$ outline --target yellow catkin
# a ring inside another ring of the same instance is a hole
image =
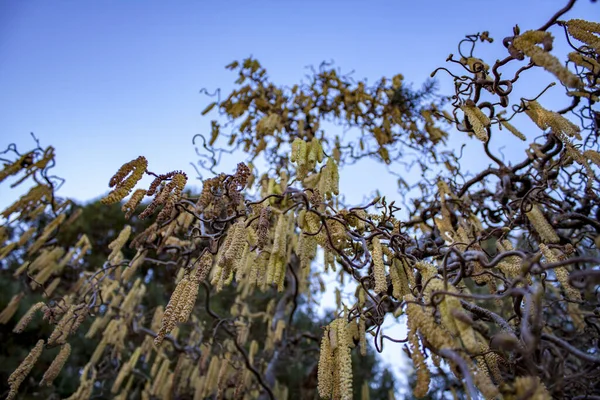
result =
[[[297,137],[293,140],[291,147],[291,151],[290,160],[292,162],[299,162],[300,148],[303,141],[301,138]]]
[[[316,256],[317,250],[317,244],[316,239],[312,236],[301,234],[298,241],[298,249],[297,253],[300,258],[300,264],[302,269],[309,268],[313,260]]]
[[[222,246],[211,284],[216,285],[218,291],[222,290],[223,286],[229,283],[239,265],[246,243],[246,230],[243,221],[238,221],[236,224],[232,225]]]
[[[24,212],[28,218],[35,218],[45,210],[47,203],[52,197],[52,191],[48,185],[37,185],[30,189],[28,193],[22,196],[10,206],[0,213],[3,217],[7,219],[14,213],[19,211],[23,214]],[[41,203],[43,201],[45,202],[38,206],[32,211],[26,212],[30,209]]]
[[[498,268],[503,272],[506,277],[510,278],[514,278],[520,275],[521,267],[521,263],[519,257],[514,256],[504,258],[499,264]],[[496,242],[497,249],[499,253],[513,250],[512,242],[505,240]]]
[[[65,222],[65,225],[68,226],[72,225],[83,213],[83,209],[82,208],[78,208],[78,209],[71,213],[69,217]]]
[[[234,230],[232,234],[232,240],[230,245],[224,253],[223,252],[224,264],[229,268],[236,271],[241,258],[244,251],[244,247],[246,243],[246,230],[243,221],[239,221],[233,228]]]
[[[292,144],[293,161],[291,162],[296,162],[297,168],[297,175],[298,179],[303,180],[306,176],[310,169],[308,163],[309,147],[307,143],[303,140],[297,137]]]
[[[161,397],[160,395],[164,386],[168,384],[168,381],[170,360],[164,359],[161,364],[157,374],[154,378],[152,383],[151,392],[154,396]]]
[[[222,397],[227,375],[230,365],[230,354],[226,353],[225,359],[222,360],[217,376],[216,383],[216,387],[217,391],[216,394],[216,398],[221,399]]]
[[[80,384],[78,388],[70,397],[64,400],[85,400],[89,399],[93,391],[97,373],[95,369],[92,364],[88,363],[84,368],[81,375],[80,380]]]
[[[21,235],[18,242],[18,246],[20,247],[25,245],[33,235],[36,231],[36,227],[31,227],[25,232]]]
[[[119,394],[119,395],[114,398],[114,400],[128,400],[129,398],[129,392],[133,384],[134,379],[134,375],[130,375],[125,387]]]
[[[359,339],[360,353],[362,356],[366,356],[367,352],[366,331],[366,321],[365,317],[361,315],[359,319],[358,330],[359,328]]]
[[[34,290],[38,288],[43,286],[48,279],[55,273],[57,267],[56,263],[52,262],[52,263],[48,265],[43,269],[36,274],[30,283],[30,287]]]
[[[476,367],[474,365],[471,369],[471,373],[473,376],[474,383],[477,388],[483,395],[484,399],[495,399],[498,397],[499,391],[492,381],[490,376],[489,371],[486,366],[483,357],[476,357],[477,362]]]
[[[206,279],[210,272],[212,267],[213,257],[209,252],[205,252],[201,257],[198,263],[196,275],[198,282],[202,282]]]
[[[43,297],[47,298],[51,297],[53,293],[61,282],[61,277],[56,277],[58,278],[53,279],[51,283],[44,289],[44,292]]]
[[[59,375],[71,352],[71,347],[69,343],[65,343],[61,348],[59,352],[54,359],[49,367],[44,374],[42,379],[39,386],[51,386],[55,378]]]
[[[130,375],[131,372],[135,366],[141,354],[141,348],[137,347],[133,353],[128,361],[123,364],[111,389],[111,393],[116,394],[119,390],[121,385],[125,378]]]
[[[280,342],[283,338],[283,333],[286,326],[285,321],[281,319],[279,321],[278,319],[276,326],[273,339],[275,343]]]
[[[559,243],[560,239],[551,224],[548,222],[543,213],[537,205],[533,205],[531,211],[527,212],[526,215],[543,242],[548,243]]]
[[[288,227],[289,220],[286,215],[280,215],[276,227],[273,241],[273,245],[267,267],[267,275],[266,284],[277,284],[279,292],[283,290],[283,281],[284,281],[287,264],[286,259],[287,259]]]
[[[108,257],[108,261],[112,263],[116,260],[115,259],[122,248],[125,244],[129,237],[131,233],[131,226],[126,225],[121,231],[115,240],[112,241],[108,246],[109,249],[112,250]]]
[[[501,125],[504,127],[515,136],[523,141],[527,140],[526,136],[511,124],[507,121],[503,120],[501,120]]]
[[[162,344],[165,336],[171,332],[176,325],[176,322],[179,316],[179,311],[184,305],[180,304],[184,294],[185,288],[189,282],[188,280],[182,280],[177,285],[163,314],[161,327],[154,341],[155,346],[158,347]]]
[[[15,398],[20,385],[30,373],[42,352],[44,347],[44,340],[39,340],[36,345],[29,353],[26,357],[12,374],[8,377],[8,383],[10,390],[6,399],[11,400]]]
[[[258,352],[259,348],[259,345],[257,341],[256,340],[252,340],[252,342],[251,342],[248,354],[248,358],[250,362],[250,364],[254,364],[254,358]]]
[[[17,242],[13,242],[1,248],[0,249],[0,260],[4,259],[5,258],[16,248],[17,248],[18,244]]]
[[[31,321],[37,311],[45,307],[45,302],[38,302],[31,306],[29,309],[18,322],[13,329],[13,333],[22,333]]]
[[[316,162],[320,163],[323,161],[324,157],[324,152],[320,141],[315,137],[311,140],[311,145],[309,157],[309,160],[316,160]]]
[[[568,299],[572,301],[581,301],[581,294],[577,289],[570,285],[569,280],[569,270],[564,266],[554,268],[554,272],[558,280],[563,288]],[[548,263],[555,263],[559,261],[557,254],[556,254],[544,244],[539,245],[541,251],[545,258]]]
[[[339,395],[342,400],[353,400],[353,389],[352,384],[353,380],[350,342],[351,344],[351,339],[348,335],[347,329],[345,329],[346,321],[342,319],[339,319],[333,322],[337,324],[336,330],[337,332],[337,344],[335,352],[335,362],[336,370],[339,374]]]
[[[43,157],[34,162],[34,158],[31,152],[23,156],[18,160],[16,165],[8,166],[9,175],[17,174],[21,169],[25,169],[26,173],[19,179],[10,186],[14,187],[25,181],[25,180],[33,175],[38,171],[45,169],[49,162],[54,159],[54,150],[52,147],[48,147],[44,152]],[[7,175],[2,174],[7,170],[3,170],[0,174],[0,181],[4,179]],[[21,164],[25,162],[33,163],[25,167]]]
[[[413,394],[417,397],[423,397],[428,393],[431,377],[425,361],[425,357],[419,346],[419,339],[417,333],[419,326],[420,312],[419,308],[420,306],[413,303],[407,303],[407,313],[408,317],[407,321],[408,329],[408,336],[411,353],[411,357],[416,370],[417,378],[416,384],[413,390]],[[414,301],[413,295],[406,295],[405,300],[410,301]]]
[[[54,231],[56,229],[63,223],[66,217],[65,213],[60,214],[45,227],[42,233],[31,246],[27,251],[27,255],[32,255],[42,247],[50,236]]]
[[[77,250],[76,248],[71,248],[68,253],[63,256],[58,263],[56,269],[58,274],[58,272],[59,272],[71,261]]]
[[[0,182],[1,182],[8,177],[12,175],[18,174],[25,166],[25,162],[33,159],[33,153],[26,153],[28,154],[23,154],[20,158],[12,163],[8,163],[4,165],[4,167],[0,172]]]
[[[318,188],[321,194],[327,199],[331,199],[333,195],[339,195],[339,170],[337,165],[333,158],[329,157],[326,164],[319,174],[319,184]]]
[[[583,85],[579,78],[562,65],[560,61],[548,52],[537,46],[537,44],[543,43],[552,43],[553,37],[549,32],[537,31],[528,31],[515,38],[512,46],[521,51],[530,58],[537,65],[543,68],[554,75],[566,86],[572,88],[578,88]]]
[[[143,297],[146,291],[146,287],[141,283],[141,279],[138,278],[125,297],[123,301],[120,306],[122,313],[126,315],[133,315],[135,308],[139,303]]]
[[[397,259],[393,259],[390,268],[390,276],[392,283],[393,291],[392,295],[397,299],[401,299],[404,295],[409,293],[408,283],[407,276],[404,270],[403,265],[401,261]]]
[[[97,332],[104,328],[104,327],[113,316],[115,311],[109,309],[102,317],[98,316],[93,322],[85,336],[85,338],[91,338],[95,336]]]
[[[530,118],[540,129],[545,130],[549,128],[557,135],[564,135],[581,140],[581,137],[579,133],[579,127],[572,123],[563,116],[557,113],[545,109],[536,101],[530,101],[526,103],[525,112]]]
[[[87,315],[88,309],[75,305],[71,305],[66,313],[62,317],[56,326],[48,339],[48,345],[64,344],[69,335],[77,329],[83,321]]]
[[[378,237],[374,237],[372,240],[372,249],[373,269],[373,273],[375,285],[374,289],[376,293],[383,293],[387,292],[387,283],[382,247],[380,241]]]
[[[481,334],[478,341],[479,341],[481,348],[481,352],[487,353],[483,357],[484,362],[486,367],[497,385],[501,385],[504,381],[500,371],[499,364],[501,357],[496,353],[490,351],[490,347],[488,346],[486,341]]]
[[[437,269],[434,265],[424,261],[418,261],[414,266],[414,268],[420,272],[422,276],[423,281],[427,281],[436,276],[437,274]]]
[[[578,304],[572,303],[567,303],[567,311],[572,322],[578,333],[582,333],[584,331],[586,324],[583,318],[581,309],[580,309]]]
[[[12,318],[18,309],[21,300],[24,296],[23,291],[20,294],[14,295],[6,306],[0,314],[0,324],[5,324],[9,322]]]
[[[91,357],[89,363],[94,366],[100,359],[104,353],[104,351],[108,345],[112,345],[115,351],[119,351],[123,349],[124,345],[124,339],[127,333],[127,329],[123,319],[112,319],[109,323],[103,333],[102,338]]]
[[[570,97],[581,97],[589,99],[595,102],[596,102],[600,101],[600,97],[597,96],[591,93],[586,92],[582,91],[570,91],[572,92],[567,92],[566,95]]]
[[[146,255],[148,250],[144,249],[145,250],[138,250],[136,254],[132,260],[127,268],[123,271],[122,278],[124,282],[129,282],[136,272],[139,267],[144,263]]]
[[[490,120],[477,106],[473,105],[464,105],[460,107],[465,114],[467,119],[471,125],[476,137],[480,140],[484,142],[488,141],[488,134],[486,129],[490,124]]]
[[[218,377],[219,372],[221,368],[221,359],[217,356],[213,356],[211,359],[208,370],[206,374],[205,383],[203,393],[203,398],[212,393],[217,389]]]
[[[119,202],[129,194],[137,183],[143,176],[146,170],[148,163],[145,157],[141,156],[136,159],[124,164],[112,178],[109,183],[109,187],[115,187],[115,189],[109,193],[106,197],[101,200],[103,204],[111,204]]]
[[[362,385],[361,390],[361,400],[370,400],[370,388],[369,384],[367,380],[365,380]]]
[[[469,353],[474,354],[479,352],[479,344],[476,339],[475,332],[470,323],[466,322],[464,318],[460,318],[460,315],[465,313],[458,297],[449,295],[436,295],[443,300],[440,301],[439,308],[443,325],[448,331],[459,337],[463,345]],[[434,291],[447,291],[453,293],[458,293],[457,289],[450,284],[445,285],[441,279],[436,278],[430,281],[427,287],[427,291],[429,295]]]
[[[189,281],[188,285],[186,286],[186,290],[183,297],[181,301],[183,304],[180,314],[178,316],[178,322],[183,323],[187,322],[193,310],[198,295],[199,289],[199,283],[195,274],[187,278]]]
[[[333,388],[333,373],[334,367],[333,352],[330,341],[330,327],[326,327],[323,336],[321,343],[320,354],[318,366],[318,391],[320,396],[326,399],[330,398]]]
[[[569,33],[576,39],[586,44],[592,48],[597,52],[595,53],[600,53],[600,37],[593,33],[600,34],[600,24],[595,22],[591,22],[579,19],[572,19],[566,22]]]
[[[125,218],[128,219],[132,216],[136,209],[143,199],[147,192],[145,189],[138,189],[133,192],[130,198],[127,202],[122,205],[122,210],[125,214]]]
[[[570,61],[581,67],[588,69],[592,74],[600,74],[600,63],[592,58],[583,55],[577,52],[571,52],[568,56]]]

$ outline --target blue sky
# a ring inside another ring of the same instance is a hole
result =
[[[303,77],[307,65],[333,59],[343,71],[354,70],[356,79],[366,77],[372,82],[382,77],[402,73],[407,81],[419,86],[437,66],[441,66],[465,34],[488,30],[496,40],[492,45],[479,45],[480,53],[489,64],[507,54],[501,43],[503,37],[509,36],[516,22],[524,30],[537,28],[567,2],[562,0],[363,1],[348,0],[256,1],[17,1],[0,0],[0,149],[14,141],[23,151],[33,144],[28,132],[34,132],[44,144],[56,147],[58,165],[54,172],[67,180],[59,195],[87,201],[106,192],[109,178],[123,163],[142,155],[148,157],[151,171],[160,172],[182,169],[193,177],[195,172],[189,163],[197,160],[191,141],[194,134],[209,131],[211,116],[203,117],[199,114],[210,101],[199,90],[221,88],[226,95],[236,77],[223,67],[231,61],[253,55],[267,68],[273,82],[291,85]],[[395,178],[385,176],[385,169],[374,163],[363,163],[347,169],[341,178],[341,190],[355,203],[377,187],[387,194],[395,193]],[[567,17],[600,20],[600,7],[588,0],[580,0]],[[531,75],[522,94],[528,96],[544,87],[552,78],[543,72]],[[495,146],[504,146],[507,156],[522,156],[526,145],[509,136]],[[20,188],[11,192],[6,184],[0,187],[0,210],[26,189]],[[544,104],[559,107],[565,105],[559,88],[544,98]],[[473,152],[466,157],[467,167],[475,169],[485,163]],[[453,81],[440,74],[440,91],[450,93]],[[457,146],[470,140],[463,133],[454,132],[451,145]],[[393,361],[401,347],[387,343],[387,359]],[[562,31],[553,31],[557,37],[556,52],[564,52]],[[239,159],[229,159],[221,169],[228,173]],[[527,129],[529,121],[519,121]]]
[[[231,61],[253,55],[267,68],[273,81],[285,84],[297,82],[305,74],[304,66],[332,59],[345,71],[355,70],[355,77],[373,80],[401,72],[408,81],[420,85],[434,68],[442,64],[464,34],[487,30],[496,38],[495,44],[479,47],[493,60],[505,55],[500,39],[510,34],[514,22],[524,29],[538,27],[565,4],[565,0],[507,1],[499,2],[473,0],[412,2],[400,1],[216,1],[14,1],[0,0],[0,148],[13,141],[26,150],[32,143],[28,132],[35,132],[44,145],[52,144],[57,149],[58,165],[55,172],[67,180],[61,191],[62,195],[84,200],[106,192],[108,179],[121,164],[142,154],[148,157],[152,171],[161,172],[179,169],[195,174],[188,162],[197,160],[190,140],[195,133],[208,131],[210,115],[202,118],[199,113],[209,101],[198,90],[221,88],[225,94],[232,86],[234,75],[222,68]],[[586,0],[580,0],[569,16],[600,16],[600,9]],[[363,176],[376,165],[354,167],[351,172]],[[451,91],[451,81],[443,76],[440,82],[442,90]],[[381,183],[371,180],[372,188],[393,185],[394,179]],[[0,202],[11,196],[5,187],[0,187]],[[230,160],[223,168],[227,172],[237,160]],[[342,188],[353,193],[355,189],[342,182]],[[457,140],[465,140],[464,135],[457,133]],[[363,198],[357,192],[353,199]]]

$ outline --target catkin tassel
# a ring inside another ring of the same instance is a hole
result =
[[[42,352],[44,347],[44,340],[39,340],[36,345],[17,368],[9,377],[8,382],[10,389],[6,400],[11,400],[15,398],[17,394],[20,385],[30,373]]]
[[[374,289],[376,293],[383,293],[387,292],[387,282],[384,263],[383,258],[383,254],[381,244],[378,237],[373,237],[372,244],[373,272],[375,284],[375,289]]]
[[[50,366],[44,374],[42,379],[39,386],[51,386],[55,378],[59,375],[71,352],[71,347],[69,343],[65,343],[61,348],[59,352],[53,361]]]

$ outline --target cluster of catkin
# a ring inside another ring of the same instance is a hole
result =
[[[6,399],[10,400],[15,398],[18,392],[20,386],[30,373],[45,348],[45,344],[44,340],[39,340],[35,346],[24,359],[21,363],[9,377],[8,382],[10,390]],[[48,368],[45,372],[39,385],[51,386],[53,381],[59,374],[67,360],[71,352],[71,348],[69,344],[64,344],[61,348]]]
[[[162,316],[161,326],[154,341],[154,346],[159,347],[162,343],[167,335],[175,328],[178,323],[183,323],[187,322],[193,310],[199,290],[199,283],[204,280],[208,274],[212,265],[212,256],[207,251],[200,260],[198,268],[194,268],[190,271],[186,273],[178,283],[166,307]]]
[[[314,138],[308,143],[297,137],[292,144],[292,148],[291,161],[296,163],[296,170],[297,178],[303,181],[303,186],[308,189],[318,190],[320,194],[327,199],[331,199],[335,195],[339,195],[339,172],[337,163],[333,157],[328,157],[325,164],[318,173],[307,176],[310,171],[314,170],[317,163],[324,161],[324,154],[319,140]]]
[[[505,128],[516,137],[523,141],[527,141],[527,137],[519,130],[513,125],[502,117],[506,112],[502,111],[496,114],[500,123],[500,129]]]
[[[4,181],[7,178],[17,174],[23,170],[25,170],[25,174],[17,181],[10,186],[15,187],[33,175],[38,171],[44,170],[50,162],[54,160],[55,155],[53,147],[49,146],[43,153],[41,157],[36,161],[35,159],[38,154],[36,150],[22,155],[16,160],[14,162],[5,164],[3,169],[0,172],[0,182]]]
[[[590,189],[596,177],[596,175],[591,165],[592,164],[600,165],[600,157],[596,151],[592,150],[587,150],[583,153],[576,147],[572,141],[574,139],[581,140],[580,128],[559,113],[550,111],[544,108],[536,101],[530,101],[524,104],[526,113],[539,128],[543,130],[550,129],[553,134],[564,144],[564,154],[568,157],[584,167],[588,178],[586,185]],[[542,157],[541,154],[535,154]]]
[[[293,229],[293,219],[288,217],[287,215],[281,214],[278,218],[273,239],[273,245],[271,250],[267,268],[266,281],[267,284],[275,284],[280,292],[283,291],[285,276],[286,274],[290,248],[289,244],[290,230]]]
[[[29,353],[13,373],[9,376],[8,383],[10,389],[6,400],[11,400],[15,398],[18,392],[18,390],[21,384],[30,373],[41,354],[44,348],[44,340],[39,340],[36,345]]]
[[[158,206],[164,206],[156,218],[156,223],[159,224],[169,219],[176,203],[181,199],[185,185],[187,182],[187,176],[184,172],[176,171],[171,173],[159,176],[151,184],[149,189],[146,193],[147,196],[155,195],[153,200],[139,216],[142,219],[149,217]],[[163,180],[169,178],[171,179],[158,190],[158,186]]]
[[[7,178],[18,173],[22,170],[33,163],[34,159],[34,152],[30,152],[22,155],[16,160],[14,162],[5,164],[3,169],[0,172],[0,182],[4,181]]]
[[[118,202],[125,198],[133,189],[139,180],[141,180],[148,166],[148,162],[146,158],[141,156],[136,159],[122,165],[115,175],[109,180],[109,187],[115,187],[106,197],[102,199],[102,203],[106,204],[110,204]]]
[[[569,33],[576,39],[584,43],[594,50],[598,54],[600,54],[600,23],[587,21],[579,19],[572,19],[566,22],[566,24]]]
[[[131,226],[126,225],[119,234],[107,247],[112,251],[107,258],[109,263],[114,264],[112,265],[118,264],[123,257],[121,251],[121,250],[126,243],[129,238],[131,234]]]
[[[248,233],[250,230],[245,227],[244,221],[240,220],[231,225],[227,233],[225,240],[222,245],[217,256],[217,260],[211,281],[211,284],[215,285],[219,291],[226,285],[232,281],[237,270],[243,268],[245,264],[244,261],[247,256],[248,250]]]
[[[410,133],[411,140],[427,140],[424,133],[412,118],[406,118],[407,114],[406,100],[403,96],[403,77],[399,74],[390,79],[384,79],[378,84],[370,88],[364,80],[351,85],[334,69],[324,69],[313,75],[311,84],[301,86],[295,85],[288,94],[259,82],[253,88],[245,87],[233,91],[228,98],[218,104],[219,110],[232,120],[240,120],[235,134],[231,136],[229,145],[243,145],[245,150],[256,156],[265,150],[269,152],[276,151],[283,138],[294,136],[311,139],[319,129],[321,122],[329,117],[345,120],[349,125],[358,127],[371,134],[378,147],[377,152],[386,163],[391,162],[386,145],[394,141],[397,129]],[[265,71],[260,65],[256,67],[256,60],[248,59],[241,62],[232,63],[234,69],[239,69],[240,82],[246,78]],[[219,135],[221,127],[217,121],[212,121],[212,133],[209,143],[213,144]],[[357,141],[360,146],[360,153],[370,152],[365,143],[367,137],[362,135]],[[443,132],[430,130],[434,135],[443,136]],[[206,108],[207,113],[217,105],[213,103]],[[334,158],[339,149],[337,145],[333,150]],[[276,136],[277,140],[272,141],[268,138]],[[271,147],[271,143],[277,143],[276,147]]]
[[[126,226],[109,246],[108,262],[113,267],[97,273],[84,272],[71,288],[71,294],[50,305],[40,302],[33,304],[19,320],[13,329],[15,333],[22,333],[39,313],[44,313],[44,318],[56,326],[46,341],[41,339],[9,378],[9,398],[15,398],[19,387],[25,380],[45,347],[61,346],[57,354],[42,378],[41,385],[52,385],[70,355],[71,347],[67,340],[79,327],[89,315],[91,309],[98,313],[96,306],[101,303],[105,307],[94,321],[86,338],[102,331],[102,337],[81,376],[80,386],[70,399],[87,399],[93,390],[96,379],[96,366],[108,347],[115,355],[125,350],[125,339],[132,324],[132,320],[145,292],[145,287],[139,279],[129,287],[127,283],[145,258],[147,250],[141,248],[136,257],[124,271],[119,265],[123,259],[122,249],[131,235],[131,227]],[[0,227],[0,257],[4,258],[14,250],[28,245],[26,254],[28,258],[14,273],[16,277],[27,273],[31,278],[31,288],[36,289],[42,287],[47,298],[60,285],[63,268],[68,265],[76,266],[92,246],[89,240],[84,234],[71,249],[48,246],[48,242],[61,226],[72,223],[81,214],[81,210],[66,215],[70,201],[60,202],[53,195],[51,186],[37,185],[4,211],[3,216],[8,218],[18,212],[20,219],[31,219],[44,212],[48,206],[52,207],[53,217],[37,235],[35,226],[25,230],[12,242],[6,227]],[[115,188],[104,201],[108,203],[118,201],[128,194],[146,170],[147,161],[141,157],[122,167],[111,181],[110,185]],[[174,173],[156,196],[164,210],[180,199],[186,180],[185,174]],[[133,381],[132,377],[125,383],[143,349],[139,348],[122,368],[113,387],[113,394],[119,393],[117,398],[125,399]],[[183,279],[184,283],[199,279],[205,279],[212,265],[212,258],[207,251],[190,275]],[[0,314],[0,323],[8,323],[16,314],[25,293],[16,294]],[[37,162],[31,161],[19,167],[43,168],[53,154],[50,150]],[[176,229],[187,229],[194,219],[183,215],[173,225],[169,237]],[[174,308],[179,320],[187,319],[182,316],[189,315],[193,306],[180,303]],[[239,185],[245,184],[243,170],[232,184]],[[187,289],[183,288],[183,299],[188,298],[193,287],[191,283]],[[4,172],[7,177],[19,171],[6,167]],[[153,326],[154,331],[160,331],[160,323],[165,313],[161,313],[157,326]],[[135,209],[135,198],[126,210]],[[160,367],[163,372],[168,370],[168,362]],[[170,391],[157,390],[153,392],[166,394]],[[81,302],[80,295],[92,304]],[[167,307],[167,316],[173,307]]]
[[[39,184],[34,186],[26,193],[5,209],[0,215],[7,219],[11,217],[11,215],[18,212],[21,219],[28,218],[34,218],[42,212],[43,212],[47,205],[51,203],[52,197],[52,190],[49,185]]]
[[[301,180],[305,178],[309,172],[313,170],[317,163],[321,163],[324,158],[324,153],[320,141],[316,138],[314,138],[308,143],[300,138],[296,138],[292,143],[290,162],[296,162],[297,170],[297,177]]]
[[[279,212],[275,213],[277,219],[272,234],[272,238],[269,238],[269,216],[271,212],[266,208],[262,208],[258,213],[258,218],[254,219],[254,223],[247,227],[245,221],[239,220],[230,227],[216,257],[216,263],[212,274],[211,283],[219,292],[226,285],[230,284],[234,278],[242,285],[246,296],[253,287],[258,285],[264,291],[271,285],[275,285],[279,291],[283,291],[288,260],[295,243],[290,243],[290,233],[294,228],[294,219],[289,216]]]
[[[349,400],[353,399],[352,376],[351,345],[352,337],[349,333],[348,324],[346,320],[341,318],[333,321],[325,330],[321,342],[320,356],[318,366],[318,391],[320,396],[325,399],[332,398],[336,399]]]
[[[469,123],[476,137],[483,142],[487,142],[488,138],[488,134],[487,130],[491,123],[491,122],[487,115],[484,114],[483,111],[470,100],[468,100],[461,108],[465,115],[466,119]]]
[[[581,80],[574,74],[565,67],[562,64],[557,58],[549,53],[552,48],[553,37],[549,32],[532,30],[523,33],[514,39],[512,46],[526,55],[537,65],[543,68],[554,75],[566,86],[572,88],[580,88],[582,84]],[[543,49],[538,46],[538,44],[543,44]]]

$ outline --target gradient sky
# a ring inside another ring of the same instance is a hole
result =
[[[457,54],[456,45],[467,34],[488,30],[496,40],[492,45],[480,45],[478,54],[490,64],[507,54],[501,43],[503,37],[510,36],[515,22],[524,30],[538,28],[568,1],[564,0],[358,1],[353,0],[251,1],[56,1],[0,0],[0,149],[13,142],[24,152],[34,145],[28,132],[35,132],[43,146],[51,145],[56,148],[58,165],[53,172],[67,180],[59,195],[87,201],[106,192],[109,178],[123,163],[142,155],[146,155],[151,171],[160,172],[182,169],[194,178],[195,174],[189,163],[197,160],[191,141],[194,134],[209,131],[211,115],[203,117],[199,114],[210,101],[199,90],[221,88],[225,94],[232,88],[235,75],[223,67],[231,61],[253,55],[267,68],[272,81],[281,84],[293,84],[303,77],[306,65],[332,59],[344,71],[354,70],[356,79],[366,77],[371,81],[401,73],[418,87],[436,67],[443,64],[449,53]],[[341,189],[351,201],[357,202],[376,187],[389,194],[395,192],[395,179],[380,173],[386,170],[372,162],[348,168],[341,178]],[[600,20],[600,7],[587,0],[580,0],[566,17]],[[535,93],[553,79],[542,71],[526,82],[524,95]],[[11,191],[6,184],[0,187],[0,210],[27,188]],[[512,153],[522,157],[525,146],[509,137],[503,145],[508,158]],[[561,88],[543,98],[546,106],[564,106]],[[440,91],[450,93],[453,81],[440,74]],[[468,167],[479,168],[477,153],[473,153],[466,159]],[[225,161],[221,170],[228,173],[239,159]],[[458,132],[451,143],[458,145],[470,139]],[[401,346],[385,344],[394,351],[386,358],[393,360]],[[564,43],[562,32],[555,30],[554,34]],[[555,50],[559,53],[565,49],[558,43]]]
[[[234,60],[253,55],[266,67],[273,81],[285,84],[296,83],[304,74],[306,65],[333,59],[343,71],[354,70],[357,78],[366,77],[372,82],[381,77],[402,73],[408,81],[420,86],[435,67],[442,64],[464,34],[489,30],[496,42],[479,47],[489,62],[506,55],[500,39],[510,34],[515,22],[525,29],[541,26],[554,12],[566,4],[566,0],[438,1],[409,2],[405,1],[213,1],[18,1],[0,0],[0,148],[13,141],[24,151],[33,145],[28,132],[34,132],[44,144],[56,147],[58,164],[55,173],[67,179],[60,194],[82,200],[104,194],[109,177],[124,163],[143,154],[148,158],[151,170],[158,172],[182,169],[194,177],[194,170],[188,163],[197,159],[191,142],[194,133],[209,132],[209,117],[200,117],[200,112],[209,101],[199,90],[221,88],[226,94],[236,76],[222,67]],[[600,8],[587,0],[580,0],[570,15],[574,17],[600,16]],[[450,92],[452,81],[441,74],[440,84],[443,91]],[[368,168],[354,167],[351,174],[366,178]],[[0,207],[12,195],[0,186]],[[363,196],[353,195],[354,188],[342,182],[342,187],[358,202]],[[396,182],[393,178],[379,185],[370,178],[371,190]],[[237,160],[231,160],[223,169],[227,173]],[[457,141],[465,140],[464,135],[457,133]]]

